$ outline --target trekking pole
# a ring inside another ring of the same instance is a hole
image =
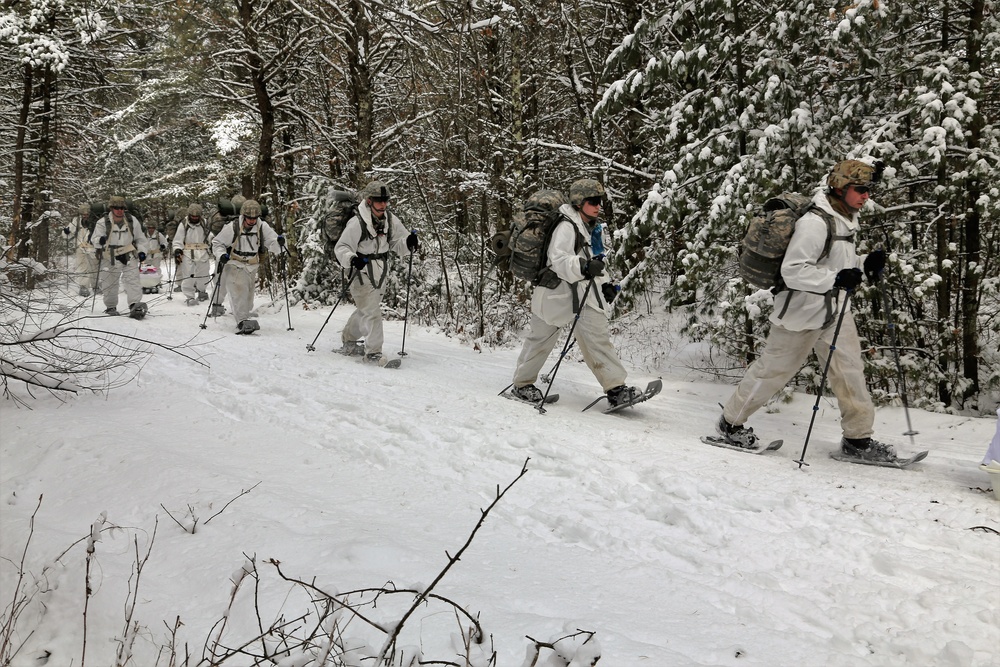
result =
[[[100,276],[101,266],[103,259],[103,248],[98,257],[93,297],[91,310],[93,311],[96,304],[96,298],[100,281]],[[103,243],[100,244],[103,246]],[[96,249],[95,252],[96,255]]]
[[[594,282],[592,277],[588,283],[580,302],[580,306],[574,317],[573,322],[567,336],[567,340],[560,355],[553,368],[548,386],[542,399],[536,407],[540,414],[544,414],[546,411],[544,405],[554,383],[555,377],[563,359],[568,351],[573,339],[573,333],[581,314],[586,306],[586,302]]]
[[[829,353],[824,368],[819,389],[817,395],[807,433],[803,449],[799,459],[794,461],[798,463],[800,470],[803,465],[810,465],[804,462],[804,458],[817,413],[819,409],[819,404],[823,394],[830,366],[834,352],[836,349],[836,344],[853,290],[846,290],[844,302],[840,312],[832,340],[829,347]]]
[[[410,290],[411,278],[412,274],[413,252],[409,253],[409,262],[406,295],[404,310],[404,325],[401,349],[399,353],[400,356],[406,356],[405,347],[405,343],[408,318],[408,310]]]
[[[347,281],[337,301],[334,305],[320,329],[317,333],[311,344],[307,344],[307,351],[315,351],[315,343],[332,316],[333,313],[346,295],[350,285],[358,271],[352,266],[349,272]]]
[[[172,258],[167,261],[167,269],[174,269],[170,272],[169,270],[170,276],[168,287],[168,294],[167,299],[172,301],[173,285],[177,270],[177,266],[176,259]]]
[[[69,237],[67,234],[65,239],[66,259],[66,276],[65,287],[68,291],[70,282],[70,256]]]
[[[905,386],[905,377],[901,364],[898,341],[898,335],[892,318],[889,300],[883,276],[879,274],[878,286],[881,293],[887,326],[891,335],[891,340],[894,354],[894,358],[899,380],[899,391],[903,406],[908,430],[902,435],[910,436],[911,445],[915,444],[913,436],[918,433],[912,428]]]
[[[540,377],[541,381],[546,384],[551,383],[552,377],[551,377],[555,367],[554,365],[553,370],[548,371],[550,373],[543,373]],[[571,350],[575,344],[575,339],[572,339],[568,347],[565,348],[561,354],[557,362]]]
[[[215,304],[215,298],[221,283],[224,265],[225,263],[220,260],[218,263],[216,270],[216,276],[215,285],[210,299],[209,300],[209,305],[204,319],[200,326],[201,329],[207,329],[207,320]]]
[[[288,293],[287,281],[286,264],[285,253],[282,253],[280,261],[283,285],[286,304],[286,311],[288,319],[288,331],[292,331],[293,329],[290,317],[290,307]]]

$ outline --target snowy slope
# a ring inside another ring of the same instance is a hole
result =
[[[332,592],[382,586],[426,588],[461,546],[497,492],[516,478],[526,460],[528,470],[491,512],[462,558],[433,591],[479,614],[504,666],[522,664],[532,638],[547,642],[580,629],[594,632],[606,666],[827,665],[987,667],[1000,657],[1000,505],[987,491],[990,479],[976,467],[995,428],[995,420],[914,412],[915,447],[904,436],[904,413],[891,408],[878,411],[876,433],[903,451],[932,450],[926,462],[904,471],[850,465],[827,458],[839,439],[838,414],[831,401],[823,401],[802,470],[797,465],[814,398],[806,395],[750,422],[765,436],[786,439],[780,452],[755,456],[702,445],[731,387],[691,379],[680,370],[636,371],[629,381],[640,385],[662,374],[665,391],[639,408],[612,416],[580,411],[600,390],[578,358],[565,362],[554,385],[561,398],[546,414],[496,395],[510,380],[518,350],[475,351],[443,335],[410,325],[401,370],[378,369],[330,352],[352,307],[345,303],[334,314],[312,352],[305,351],[330,311],[292,308],[292,332],[283,308],[259,297],[261,332],[237,337],[228,315],[198,329],[205,310],[153,295],[148,319],[99,318],[93,324],[174,344],[192,340],[211,368],[157,350],[134,383],[107,396],[39,397],[25,410],[5,401],[0,429],[0,601],[11,601],[30,519],[42,493],[24,570],[41,581],[18,626],[26,643],[14,664],[81,664],[85,567],[84,538],[102,511],[121,530],[105,531],[96,545],[87,615],[86,664],[114,665],[137,551],[151,554],[141,575],[135,618],[141,627],[132,664],[152,666],[178,616],[177,643],[197,656],[230,602],[231,576],[252,555],[261,574],[257,602],[250,588],[239,589],[225,636],[231,646],[254,636],[258,624],[307,612],[311,606],[265,561],[276,558],[284,573]],[[425,659],[455,660],[453,613],[431,605],[409,620],[401,643],[423,646]],[[386,323],[387,354],[400,349],[402,322]],[[350,631],[377,649],[382,636],[356,624]],[[388,601],[373,613],[398,620],[400,606]]]

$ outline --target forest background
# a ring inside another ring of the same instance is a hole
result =
[[[527,320],[526,288],[493,271],[492,236],[507,228],[520,203],[538,187],[565,189],[578,177],[598,178],[609,189],[605,215],[612,267],[624,287],[615,316],[616,334],[641,337],[662,308],[685,316],[684,335],[715,344],[720,378],[738,378],[763,341],[771,295],[751,289],[736,275],[735,253],[749,216],[766,198],[782,191],[814,191],[836,159],[879,158],[888,166],[858,240],[860,252],[882,247],[891,253],[884,286],[863,286],[854,300],[873,392],[879,402],[908,401],[928,409],[989,411],[1000,386],[998,259],[1000,255],[1000,20],[987,0],[830,3],[729,0],[572,0],[382,2],[378,0],[201,0],[151,1],[5,0],[0,15],[0,229],[7,240],[5,273],[11,284],[30,287],[38,274],[17,266],[59,266],[71,251],[60,232],[80,205],[123,193],[164,229],[192,201],[212,208],[238,194],[260,200],[293,249],[288,276],[294,301],[308,307],[335,302],[343,274],[327,260],[322,230],[331,189],[358,189],[375,177],[391,184],[394,212],[424,240],[417,262],[398,263],[385,305],[412,318],[484,346],[513,343]],[[797,378],[798,388],[818,385],[820,373],[811,364]],[[272,289],[283,286],[274,263],[262,274]],[[893,348],[899,349],[907,384],[903,393]]]

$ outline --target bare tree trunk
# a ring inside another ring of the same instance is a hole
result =
[[[976,174],[966,180],[967,201],[965,222],[966,270],[963,283],[961,304],[963,324],[962,329],[963,375],[970,382],[963,395],[966,399],[979,393],[979,374],[978,315],[981,278],[980,253],[981,249],[979,201],[981,194],[981,182]],[[967,35],[966,48],[970,73],[981,73],[983,67],[982,56],[982,34],[986,0],[973,0],[970,6],[970,23]],[[971,120],[968,130],[968,146],[970,156],[979,153],[984,118],[981,104]],[[976,95],[971,89],[970,94]]]
[[[250,51],[247,60],[250,67],[250,77],[253,88],[261,125],[252,196],[256,198],[268,188],[273,179],[273,146],[275,135],[275,124],[273,103],[267,88],[267,73],[264,69],[264,64],[260,56],[259,41],[253,26],[253,16],[255,8],[255,0],[238,0],[238,7],[244,39]]]
[[[351,19],[354,27],[347,39],[350,49],[348,60],[350,78],[349,87],[350,102],[355,111],[356,153],[354,183],[359,188],[364,185],[366,175],[372,167],[373,107],[373,97],[371,77],[369,66],[369,51],[372,47],[369,23],[362,0],[352,0],[350,5]]]
[[[24,221],[26,217],[23,204],[25,176],[24,169],[29,115],[33,92],[33,71],[31,65],[25,65],[23,71],[23,88],[14,153],[14,179],[12,224],[11,231],[8,241],[10,248],[8,252],[8,260],[12,261],[16,258],[24,257],[27,251],[27,247]]]

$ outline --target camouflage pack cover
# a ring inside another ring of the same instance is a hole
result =
[[[812,197],[797,193],[784,193],[766,201],[761,210],[752,217],[738,250],[738,263],[740,276],[749,284],[759,289],[770,289],[775,292],[785,288],[780,272],[783,259],[798,220],[810,210],[814,210],[827,222],[828,232],[826,243],[819,259],[828,255],[835,231],[835,222],[832,216],[813,204]]]
[[[528,281],[534,286],[550,288],[558,287],[560,280],[552,270],[546,267],[547,259],[547,252],[552,232],[557,224],[564,216],[559,210],[560,206],[566,203],[566,198],[561,192],[553,190],[540,190],[531,195],[525,202],[522,209],[513,216],[509,241],[505,246],[506,255],[501,257],[504,265],[515,277]]]
[[[329,246],[335,246],[344,230],[348,221],[357,214],[357,208],[360,203],[360,198],[352,192],[334,189],[328,193],[333,202],[332,208],[323,220],[322,225],[323,233]]]

